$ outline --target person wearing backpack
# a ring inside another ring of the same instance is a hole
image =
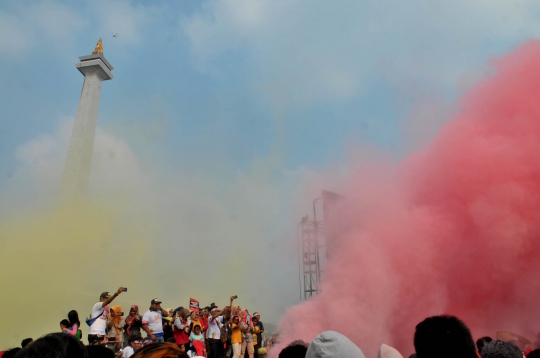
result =
[[[123,287],[119,287],[116,293],[111,296],[108,292],[103,292],[100,296],[100,301],[93,306],[92,311],[90,317],[86,319],[86,323],[90,326],[88,337],[89,345],[95,340],[100,340],[106,335],[107,323],[109,316],[109,305],[117,296],[123,292]]]

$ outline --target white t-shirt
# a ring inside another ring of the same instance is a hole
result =
[[[109,315],[109,306],[102,307],[102,302],[98,302],[93,306],[91,314],[91,318],[98,317],[103,310],[103,314],[98,318],[95,321],[90,327],[88,335],[89,334],[102,335],[106,335],[107,322]]]
[[[130,346],[128,346],[123,349],[122,358],[129,358],[135,353],[133,348]]]
[[[143,315],[142,322],[144,324],[148,324],[148,326],[151,332],[155,334],[156,333],[163,333],[162,316],[161,311],[153,311],[149,310]]]
[[[219,316],[214,319],[210,316],[209,318],[208,316],[208,328],[206,332],[206,338],[209,339],[220,339],[221,332],[220,328],[222,323],[223,323],[223,316]]]
[[[178,317],[177,317],[174,322],[173,322],[177,329],[182,330],[186,329],[184,328],[186,327],[190,327],[191,323],[191,320],[188,316],[186,323],[187,324],[182,323],[181,319]]]

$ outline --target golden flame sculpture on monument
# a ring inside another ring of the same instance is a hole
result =
[[[98,41],[96,46],[93,52],[92,51],[92,55],[100,54],[103,55],[103,48],[102,41],[101,37]]]

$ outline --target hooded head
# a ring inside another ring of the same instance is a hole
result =
[[[121,306],[117,305],[111,307],[111,311],[114,313],[115,317],[119,317],[120,319],[122,318],[120,314],[122,311],[122,310]]]
[[[190,311],[186,308],[183,308],[182,305],[174,310],[175,313],[176,311],[177,316],[179,316],[182,320],[186,320],[189,316],[190,315]]]
[[[123,311],[122,310],[121,306],[116,305],[111,307],[111,312],[115,313],[114,314],[114,317],[110,317],[111,322],[112,321],[116,331],[117,335],[121,333],[120,332],[119,324],[122,319],[122,316],[119,314]]]
[[[305,358],[330,358],[337,357],[360,358],[365,358],[365,357],[360,348],[359,348],[345,336],[335,331],[325,331],[315,337],[309,346]]]
[[[403,357],[396,349],[385,344],[382,344],[379,351],[378,356],[378,358],[403,358]]]

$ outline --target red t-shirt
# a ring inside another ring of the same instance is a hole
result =
[[[202,332],[203,332],[205,339],[206,337],[206,332],[209,326],[208,319],[208,317],[204,316],[203,316],[199,319],[202,324]]]
[[[190,343],[189,336],[185,331],[184,329],[178,329],[174,324],[173,329],[173,335],[175,339],[177,345],[184,344]],[[188,324],[186,322],[182,322],[183,326]]]

